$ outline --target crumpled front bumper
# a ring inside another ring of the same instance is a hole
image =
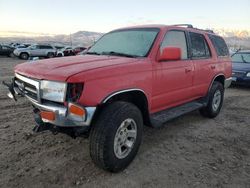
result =
[[[35,100],[26,93],[24,89],[25,85],[25,84],[20,87],[20,85],[16,84],[15,79],[14,77],[11,84],[8,84],[4,83],[8,88],[10,92],[9,92],[8,96],[11,98],[16,100],[17,95],[18,96],[25,96],[32,104],[34,108],[35,108],[39,115],[40,112],[53,112],[54,114],[54,119],[52,120],[41,118],[43,122],[52,124],[61,127],[83,127],[90,126],[92,120],[95,112],[96,111],[96,107],[85,107],[81,105],[74,103],[69,102],[67,106],[64,106],[64,104],[60,104],[53,102],[49,101]],[[80,107],[85,111],[84,115],[80,116],[73,114],[69,112],[69,107],[72,105],[76,105]],[[20,76],[19,75],[19,80],[22,79],[25,83],[30,84],[34,81],[26,77]]]
[[[96,107],[82,107],[84,108],[86,113],[84,116],[80,117],[73,115],[68,112],[68,107],[51,103],[48,103],[40,104],[27,97],[36,109],[38,109],[41,111],[43,111],[54,112],[55,116],[55,120],[52,121],[48,120],[43,120],[44,122],[53,124],[57,126],[66,127],[75,127],[90,126],[92,120],[95,112],[96,111]]]

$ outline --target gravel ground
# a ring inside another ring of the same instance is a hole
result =
[[[131,165],[121,173],[115,174],[106,172],[98,168],[93,164],[89,155],[89,140],[82,138],[72,139],[65,135],[59,134],[54,136],[49,132],[35,134],[31,131],[34,125],[31,106],[24,97],[15,103],[7,98],[5,88],[0,84],[0,187],[69,187],[174,187],[250,187],[250,88],[236,88],[226,89],[224,106],[219,116],[214,119],[207,119],[200,116],[198,112],[193,112],[170,122],[160,129],[145,127],[143,142],[137,156]],[[13,74],[12,70],[15,65],[24,62],[15,58],[0,58],[0,81],[10,79]]]

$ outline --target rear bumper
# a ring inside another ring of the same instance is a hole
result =
[[[232,77],[225,79],[224,88],[227,88],[231,85],[232,81]]]

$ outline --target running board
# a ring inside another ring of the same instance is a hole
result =
[[[193,101],[195,102],[190,102],[183,105],[168,109],[155,113],[150,116],[151,123],[153,127],[157,128],[162,126],[168,121],[178,117],[185,114],[201,108],[207,105],[206,104],[205,102],[201,102]]]

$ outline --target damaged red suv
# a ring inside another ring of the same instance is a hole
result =
[[[90,155],[96,165],[108,171],[117,172],[127,167],[135,157],[141,144],[144,125],[155,127],[163,126],[167,121],[194,110],[199,110],[202,115],[209,118],[215,118],[219,113],[223,104],[224,90],[231,82],[232,67],[227,46],[222,38],[212,32],[194,28],[190,25],[147,25],[118,29],[107,33],[92,46],[85,55],[41,60],[31,63],[20,64],[15,67],[15,75],[11,84],[7,84],[10,91],[9,96],[16,99],[17,96],[25,96],[33,106],[36,124],[34,131],[50,130],[55,133],[59,132],[68,134],[73,137],[90,135]]]

